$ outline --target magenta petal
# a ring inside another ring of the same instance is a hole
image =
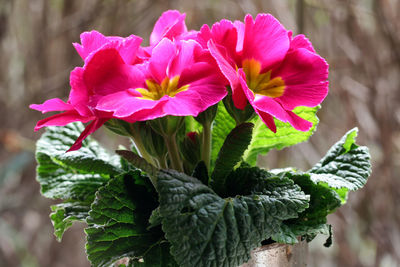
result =
[[[144,109],[152,109],[156,106],[158,101],[150,100],[139,98],[141,96],[138,92],[133,89],[128,90],[108,95],[100,99],[96,107],[97,110],[108,112],[113,112],[113,117],[119,118],[123,119],[129,117],[134,114],[134,113]],[[129,92],[129,91],[133,91],[133,94]]]
[[[179,42],[179,51],[175,57],[173,59],[168,69],[168,71],[167,76],[171,78],[175,77],[176,75],[180,75],[184,69],[193,65],[194,61],[194,54],[195,49],[201,49],[200,45],[195,41],[194,40],[191,40],[187,41],[183,41]]]
[[[243,92],[237,73],[234,67],[228,63],[228,62],[221,54],[211,39],[208,43],[208,47],[210,52],[217,62],[220,70],[230,83],[232,91],[232,97],[234,104],[237,108],[242,109],[247,105],[247,101],[246,97]]]
[[[94,132],[102,126],[108,119],[97,119],[93,121],[84,129],[84,130],[72,146],[71,146],[67,152],[74,151],[80,149],[82,145],[83,140],[88,136]]]
[[[254,59],[258,61],[262,64],[262,72],[271,68],[283,60],[289,48],[290,42],[287,30],[271,15],[267,14],[259,14],[254,21],[250,14],[245,17],[245,31],[243,45],[243,59]]]
[[[310,41],[302,34],[295,36],[291,41],[290,45],[290,49],[289,52],[295,50],[299,48],[304,48],[314,53],[315,53],[315,51]]]
[[[170,39],[164,38],[154,48],[152,52],[152,56],[149,61],[149,69],[153,77],[157,82],[161,84],[161,83],[167,76],[166,72],[169,65],[172,60],[176,54],[176,48],[174,44]]]
[[[324,59],[304,48],[301,48],[288,53],[284,61],[278,69],[273,71],[272,77],[280,77],[284,80],[285,86],[285,90],[283,96],[279,97],[280,102],[287,110],[291,110],[298,106],[304,106],[313,107],[319,105],[327,95],[328,91],[328,84],[327,80],[328,76],[328,65]]]
[[[222,20],[219,22],[215,23],[212,27],[211,32],[212,30],[212,39],[215,44],[220,45],[224,47],[227,53],[226,57],[232,59],[232,61],[236,62],[237,57],[236,52],[236,48],[238,44],[238,34],[237,30],[232,22],[228,20]]]
[[[74,110],[73,106],[69,104],[64,102],[61,99],[57,98],[53,98],[55,99],[50,99],[46,101],[42,104],[31,104],[29,107],[32,109],[40,111],[43,113],[55,111],[67,111]]]
[[[245,31],[245,25],[243,22],[239,21],[235,21],[234,24],[235,29],[236,27],[237,33],[237,37],[236,52],[240,52],[243,50],[243,46]]]
[[[287,113],[289,117],[288,121],[296,130],[303,131],[307,131],[311,128],[313,124],[310,122],[300,117],[293,112],[291,111],[287,111]]]
[[[121,41],[118,47],[118,51],[120,55],[126,64],[133,64],[136,60],[136,56],[138,52],[138,50],[143,39],[139,37],[134,35],[132,35],[122,40],[124,41]]]
[[[138,67],[125,64],[123,60],[116,49],[112,48],[104,48],[104,47],[92,55],[87,60],[87,62],[83,76],[85,84],[91,94],[98,95],[107,95],[128,89],[129,88],[144,87],[144,77],[142,72]]]
[[[260,110],[256,109],[255,108],[255,112],[259,115],[261,119],[265,124],[272,132],[276,133],[277,130],[275,122],[272,115],[269,114]]]
[[[68,124],[68,123],[80,121],[84,123],[85,123],[93,119],[93,117],[84,117],[80,115],[75,111],[67,111],[62,113],[54,115],[39,121],[35,127],[35,131],[36,131],[44,127],[51,126],[64,126]]]
[[[71,89],[68,102],[83,116],[90,116],[92,115],[92,111],[90,110],[88,106],[89,98],[89,93],[87,88],[84,82],[83,77],[84,69],[79,67],[77,67],[71,72],[70,77],[70,83]]]
[[[184,20],[186,15],[181,13],[176,10],[170,10],[163,13],[159,19],[158,19],[150,36],[150,44],[153,45],[157,44],[162,38],[166,37],[172,39],[186,32],[187,30]]]
[[[80,35],[81,43],[82,44],[75,43],[73,44],[75,48],[83,60],[85,60],[88,55],[92,52],[95,51],[105,44],[109,42],[108,41],[106,37],[100,33],[96,31],[91,31],[89,32],[85,32]]]

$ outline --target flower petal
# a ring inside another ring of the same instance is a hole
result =
[[[107,95],[128,89],[128,88],[143,87],[144,85],[144,79],[142,71],[136,66],[126,65],[116,49],[114,48],[103,47],[102,49],[88,57],[83,76],[84,81],[90,94],[99,95]]]
[[[311,43],[303,34],[300,34],[296,36],[291,40],[289,52],[290,52],[299,48],[304,48],[314,53],[315,53],[315,51]]]
[[[285,110],[283,106],[277,101],[272,98],[266,96],[260,95],[254,95],[252,91],[249,89],[243,76],[241,76],[240,81],[242,85],[248,99],[250,103],[253,107],[257,114],[259,114],[264,123],[273,131],[276,132],[276,128],[275,123],[273,125],[270,118],[265,114],[269,114],[283,122],[288,122],[296,129],[302,131],[308,131],[312,127],[312,123],[308,121],[301,118],[291,111]],[[245,73],[241,70],[240,70],[243,74]]]
[[[88,116],[92,115],[92,112],[88,106],[89,102],[89,92],[84,82],[83,76],[84,70],[83,68],[77,67],[71,72],[70,77],[70,83],[71,89],[68,102],[72,104],[77,111],[83,116]]]
[[[119,92],[102,97],[98,102],[96,109],[101,111],[108,112],[113,112],[113,117],[122,119],[127,118],[131,116],[135,113],[141,110],[149,109],[153,109],[158,105],[158,101],[143,99],[139,93],[133,89],[123,91]]]
[[[130,35],[129,37],[123,39],[123,41],[119,42],[118,45],[117,49],[120,55],[126,64],[133,64],[136,60],[136,56],[138,52],[140,45],[143,39],[139,37],[134,35]]]
[[[176,55],[176,48],[172,41],[164,37],[153,49],[151,58],[150,58],[148,67],[153,79],[160,84],[164,79],[167,75],[167,69],[170,63]]]
[[[238,75],[234,67],[230,64],[228,62],[222,55],[212,40],[208,41],[208,47],[211,54],[216,60],[220,70],[230,83],[232,91],[232,97],[234,104],[236,108],[243,109],[247,104],[247,100],[239,81]]]
[[[69,149],[67,152],[74,151],[80,149],[82,145],[83,140],[88,136],[94,132],[102,126],[108,119],[96,119],[90,123],[84,130],[75,142]]]
[[[270,14],[259,14],[254,21],[250,14],[245,17],[245,31],[243,45],[243,59],[254,59],[258,61],[262,64],[261,68],[261,72],[268,71],[274,66],[280,63],[284,58],[289,48],[290,42],[287,30]]]
[[[188,31],[184,22],[186,14],[182,14],[176,10],[170,10],[163,13],[159,19],[158,19],[150,36],[150,45],[155,45],[165,37],[169,38],[171,40],[180,35]]]
[[[32,109],[40,111],[43,113],[55,111],[69,111],[74,110],[74,107],[58,98],[54,98],[46,101],[42,104],[31,104],[29,107]]]
[[[85,32],[80,35],[81,43],[81,44],[77,43],[73,43],[73,45],[83,60],[85,60],[90,53],[99,49],[100,47],[109,42],[106,37],[102,34],[96,31],[91,31],[89,32]]]
[[[313,107],[319,105],[324,99],[328,92],[328,84],[327,80],[328,76],[328,65],[325,60],[318,55],[304,48],[299,48],[287,54],[287,56],[280,67],[272,72],[271,78],[281,77],[285,84],[284,94],[279,99],[282,105],[288,110],[292,110],[298,106],[304,106]]]
[[[84,117],[79,114],[75,111],[67,111],[62,113],[54,115],[39,121],[35,127],[35,131],[36,131],[44,127],[51,126],[64,126],[68,124],[68,123],[80,121],[84,123],[89,122],[87,121],[93,120],[94,117]]]
[[[178,47],[179,47],[179,51],[177,54],[172,60],[169,67],[167,69],[168,72],[167,75],[170,79],[176,76],[181,74],[184,69],[194,64],[194,54],[195,49],[201,49],[200,45],[195,41],[194,40],[190,40],[188,41],[180,41]]]

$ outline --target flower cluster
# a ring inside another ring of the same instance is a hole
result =
[[[276,132],[274,118],[289,123],[297,130],[308,131],[313,124],[301,118],[292,111],[297,106],[315,107],[322,102],[328,91],[328,66],[324,59],[317,55],[310,42],[302,35],[292,36],[292,32],[288,31],[270,14],[260,14],[254,19],[250,14],[245,17],[244,22],[223,20],[214,24],[211,28],[205,24],[200,31],[188,31],[184,20],[186,15],[176,11],[166,11],[157,21],[151,34],[148,46],[141,46],[142,38],[134,35],[124,38],[104,35],[95,31],[81,33],[81,44],[74,43],[74,46],[84,62],[83,67],[77,67],[71,72],[70,79],[71,90],[67,103],[57,98],[48,100],[42,104],[32,104],[31,108],[42,112],[63,111],[38,122],[35,130],[48,126],[63,126],[69,123],[79,121],[85,123],[90,122],[70,150],[80,149],[83,140],[109,120],[116,119],[131,123],[143,121],[149,121],[168,116],[197,116],[209,108],[226,98],[233,102],[234,112],[242,112],[250,107],[272,131]]]

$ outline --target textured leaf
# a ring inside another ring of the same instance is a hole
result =
[[[268,129],[258,116],[254,120],[255,126],[254,128],[252,141],[249,147],[244,154],[244,160],[251,165],[255,165],[258,154],[264,154],[273,149],[281,149],[308,140],[309,138],[314,132],[319,121],[315,114],[320,107],[311,108],[307,107],[297,107],[293,111],[301,117],[313,123],[312,128],[306,132],[299,131],[294,128],[288,123],[284,123],[275,119],[277,130],[276,134]]]
[[[235,121],[228,113],[222,102],[220,102],[218,108],[217,112],[212,128],[212,143],[211,158],[211,162],[210,166],[212,171],[219,152],[227,136],[236,125]]]
[[[365,184],[371,172],[370,155],[367,147],[363,146],[360,147],[355,144],[355,139],[357,135],[358,129],[354,128],[348,132],[333,146],[331,148],[320,162],[315,165],[310,171],[312,180],[317,183],[320,182],[327,183],[328,186],[334,188],[345,188],[349,190],[356,190],[362,188]]]
[[[78,202],[67,202],[56,205],[51,206],[52,212],[50,215],[54,228],[54,233],[58,241],[61,241],[64,232],[76,221],[85,222],[87,216],[90,208],[90,203]]]
[[[251,123],[242,123],[236,127],[229,133],[224,142],[219,153],[216,161],[214,170],[211,176],[211,184],[214,190],[215,190],[219,193],[225,191],[225,181],[228,174],[232,171],[236,164],[240,162],[244,152],[247,148],[251,141],[253,128],[255,126]]]
[[[200,180],[203,184],[208,185],[209,181],[209,177],[207,167],[204,162],[205,161],[200,161],[196,166],[193,171],[192,176]]]
[[[168,240],[171,244],[171,252],[180,266],[237,266],[249,259],[251,250],[260,245],[261,241],[270,237],[281,224],[283,220],[294,218],[308,206],[308,197],[291,181],[283,183],[273,180],[275,190],[270,192],[266,185],[262,193],[245,196],[239,196],[222,199],[209,188],[196,179],[172,170],[161,170],[158,177],[157,189],[159,193],[160,207],[160,213],[162,217],[162,226]]]
[[[163,234],[159,227],[148,230],[149,223],[148,221],[151,211],[157,207],[156,194],[148,180],[148,178],[142,175],[138,169],[127,174],[118,176],[110,180],[104,187],[100,188],[92,205],[87,219],[88,227],[85,231],[87,235],[87,241],[86,248],[89,259],[94,266],[108,266],[115,261],[124,257],[134,257],[138,258],[142,257],[149,248],[155,243],[162,239]]]
[[[81,149],[76,152],[65,153],[78,137],[83,129],[82,123],[74,123],[64,127],[48,127],[42,137],[38,140],[36,150],[36,158],[38,163],[37,172],[37,179],[41,186],[41,192],[46,197],[56,199],[64,199],[64,203],[52,206],[52,213],[50,216],[53,223],[57,239],[60,240],[65,230],[69,228],[74,221],[84,221],[87,216],[91,203],[94,199],[96,190],[107,182],[109,177],[120,172],[117,156],[111,156],[90,137],[85,140]]]
[[[355,190],[361,188],[366,182],[371,170],[369,153],[367,147],[360,147],[355,144],[355,138],[357,134],[357,129],[354,129],[345,134],[345,136],[330,149],[324,158],[307,173],[294,172],[290,171],[283,172],[280,174],[290,178],[301,187],[303,191],[311,197],[309,208],[300,214],[298,219],[294,220],[289,220],[284,223],[286,227],[282,227],[280,232],[273,236],[274,241],[290,243],[295,241],[295,236],[304,236],[309,240],[319,233],[330,234],[330,229],[326,224],[326,216],[331,213],[344,204],[349,190]]]
[[[116,150],[116,153],[124,158],[130,163],[137,168],[142,170],[150,175],[154,176],[158,173],[158,169],[144,159],[133,152],[132,151],[124,150]]]
[[[159,244],[154,245],[150,250],[145,253],[142,260],[138,260],[133,263],[133,267],[179,267],[170,253],[170,247],[169,243],[164,241]]]
[[[319,233],[328,234],[328,229],[326,224],[327,220],[327,215],[334,212],[337,208],[341,206],[341,201],[339,195],[333,190],[321,184],[315,183],[310,179],[310,174],[306,173],[295,173],[287,172],[282,175],[293,180],[296,184],[300,186],[302,191],[311,197],[310,198],[309,207],[300,214],[298,218],[285,221],[283,226],[271,238],[277,242],[292,244],[297,243],[297,237],[302,236],[311,239]]]
[[[62,166],[85,173],[92,173],[108,175],[119,174],[120,162],[118,156],[112,156],[95,141],[91,138],[86,138],[83,142],[82,148],[76,151],[66,152],[80,135],[84,128],[82,123],[72,123],[62,127],[47,127],[46,131],[38,141],[37,144],[37,153],[43,153],[51,157],[51,160],[61,166]]]

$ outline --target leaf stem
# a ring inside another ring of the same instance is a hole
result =
[[[130,135],[134,143],[137,150],[142,158],[143,158],[148,162],[153,165],[156,166],[154,161],[152,157],[147,151],[144,146],[139,132],[137,128],[131,124],[130,125]]]
[[[168,152],[171,162],[172,168],[178,171],[183,172],[182,160],[181,160],[178,147],[176,141],[176,135],[174,134],[169,136],[165,135],[164,134],[164,139],[165,139]]]
[[[208,122],[208,121],[203,124],[203,128],[202,139],[203,139],[201,153],[202,151],[202,159],[206,165],[208,171],[210,167],[211,149],[211,128],[212,122]]]

